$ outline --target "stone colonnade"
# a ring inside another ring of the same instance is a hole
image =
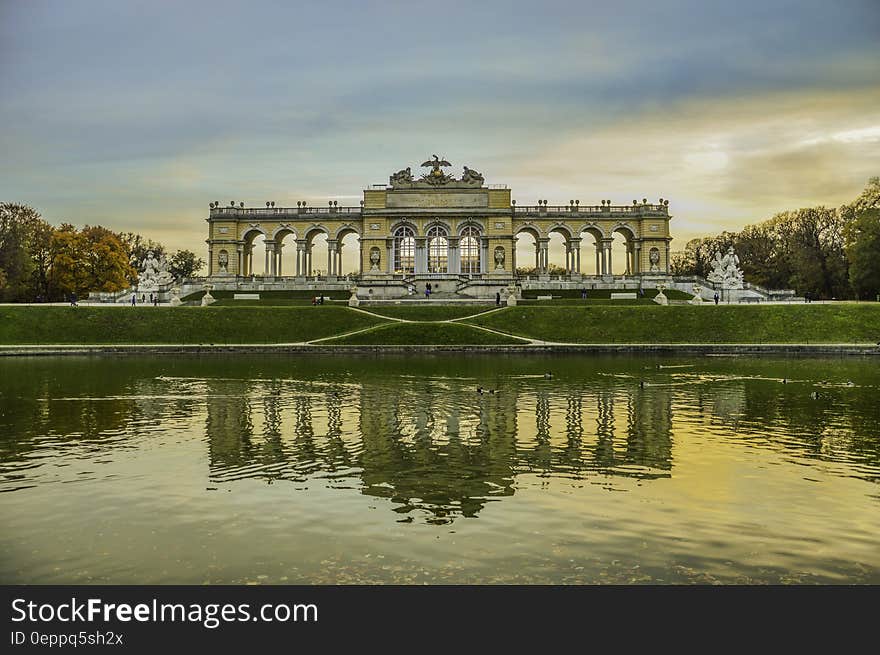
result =
[[[271,240],[267,237],[265,241],[265,260],[262,275],[273,277],[281,277],[285,275],[294,275],[298,277],[311,277],[316,271],[316,263],[313,259],[314,238],[308,239],[292,239],[296,254],[294,271],[287,272],[282,267],[282,257],[285,244],[282,239]],[[262,232],[249,239],[244,239],[236,244],[237,266],[238,275],[247,277],[257,274],[254,267],[254,241]],[[327,238],[327,247],[326,276],[343,276],[343,240]]]
[[[597,237],[595,244],[595,270],[597,275],[606,276],[612,275],[612,252],[613,238]],[[578,275],[582,273],[581,256],[581,250],[583,246],[583,239],[579,237],[564,238],[565,270],[567,275]],[[642,243],[640,239],[631,238],[626,240],[626,260],[625,275],[635,275],[647,271],[642,269],[641,262],[641,255]],[[539,274],[549,274],[549,255],[550,237],[535,237],[535,268]],[[665,248],[666,254],[664,261],[668,261],[668,243]]]

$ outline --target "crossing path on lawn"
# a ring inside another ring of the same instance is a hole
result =
[[[486,311],[478,311],[473,314],[452,319],[446,319],[434,321],[426,320],[415,320],[389,316],[354,307],[348,307],[353,311],[359,312],[373,317],[377,317],[400,323],[438,323],[453,324],[478,315],[483,316],[500,311],[506,307],[496,307]],[[316,345],[322,342],[348,337],[354,335],[386,328],[388,324],[380,324],[349,332],[313,340],[306,343]],[[546,342],[503,332],[482,326],[471,324],[464,324],[470,328],[505,337],[513,337],[523,340],[525,345],[542,345]]]

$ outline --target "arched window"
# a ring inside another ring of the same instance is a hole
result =
[[[476,227],[468,226],[461,233],[461,237],[459,242],[460,262],[460,269],[462,274],[474,274],[480,272],[480,232]]]
[[[411,274],[415,272],[415,237],[412,228],[405,226],[400,226],[394,233],[394,240],[393,244],[394,252],[394,267],[395,273],[402,274]]]
[[[428,244],[428,272],[433,273],[446,273],[448,269],[448,242],[447,233],[444,228],[436,226],[429,229],[427,234]]]

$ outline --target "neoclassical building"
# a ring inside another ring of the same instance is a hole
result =
[[[465,166],[461,177],[445,173],[450,163],[435,156],[421,165],[428,171],[417,178],[408,167],[390,176],[389,185],[376,185],[365,190],[359,206],[344,207],[331,200],[326,207],[312,207],[301,201],[291,208],[274,207],[274,202],[258,208],[211,203],[208,240],[209,278],[219,288],[311,288],[342,283],[342,253],[345,236],[356,234],[359,251],[357,285],[381,296],[404,295],[412,286],[432,282],[435,290],[484,297],[516,281],[516,268],[534,268],[538,280],[549,280],[549,242],[554,232],[564,239],[565,274],[553,281],[614,287],[635,280],[654,283],[668,276],[670,236],[668,202],[633,201],[633,205],[614,205],[603,199],[599,205],[585,205],[574,199],[567,205],[549,205],[546,199],[528,207],[515,204],[506,185],[486,185],[481,174]],[[625,276],[612,276],[612,240],[618,232],[626,241]],[[534,244],[534,261],[517,261],[516,240],[527,233]],[[254,240],[262,236],[265,240],[264,274],[255,276]],[[319,262],[312,257],[315,240],[323,235],[327,242],[327,260]],[[283,248],[296,248],[295,270],[281,270]],[[594,255],[596,276],[581,275],[583,258]]]

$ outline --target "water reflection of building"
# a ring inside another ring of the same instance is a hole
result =
[[[533,475],[581,480],[598,476],[653,478],[668,475],[672,467],[672,401],[677,402],[679,423],[722,422],[735,428],[738,436],[800,456],[862,463],[849,471],[856,477],[875,480],[880,457],[880,404],[875,402],[876,376],[857,377],[861,364],[852,364],[856,386],[818,387],[818,401],[808,392],[815,387],[755,379],[699,378],[699,383],[641,388],[635,383],[609,384],[594,377],[566,383],[561,390],[557,381],[503,379],[498,393],[478,395],[467,383],[447,379],[341,378],[327,382],[274,379],[233,379],[198,376],[182,378],[160,377],[165,365],[122,365],[70,359],[63,362],[8,360],[0,377],[0,429],[7,438],[0,440],[3,491],[32,483],[50,470],[44,466],[33,467],[33,453],[51,447],[55,456],[102,457],[115,449],[136,449],[155,432],[169,434],[179,430],[189,439],[192,422],[204,412],[210,476],[216,482],[247,478],[305,480],[311,477],[344,478],[368,494],[393,499],[403,513],[419,507],[439,520],[479,513],[486,503],[515,493],[514,477]],[[827,375],[818,365],[801,364],[803,378],[815,370]]]
[[[339,471],[359,480],[362,493],[390,500],[401,515],[417,510],[427,513],[429,521],[445,522],[457,516],[474,517],[491,501],[515,494],[514,478],[525,475],[581,479],[597,473],[649,479],[668,476],[671,465],[671,394],[667,391],[571,388],[561,393],[548,386],[511,384],[492,393],[476,393],[473,387],[446,379],[407,381],[392,378],[387,381],[331,386],[309,382],[259,383],[226,380],[209,383],[206,424],[212,478],[217,481],[251,478],[302,480]],[[521,417],[524,406],[534,417],[531,425]]]

